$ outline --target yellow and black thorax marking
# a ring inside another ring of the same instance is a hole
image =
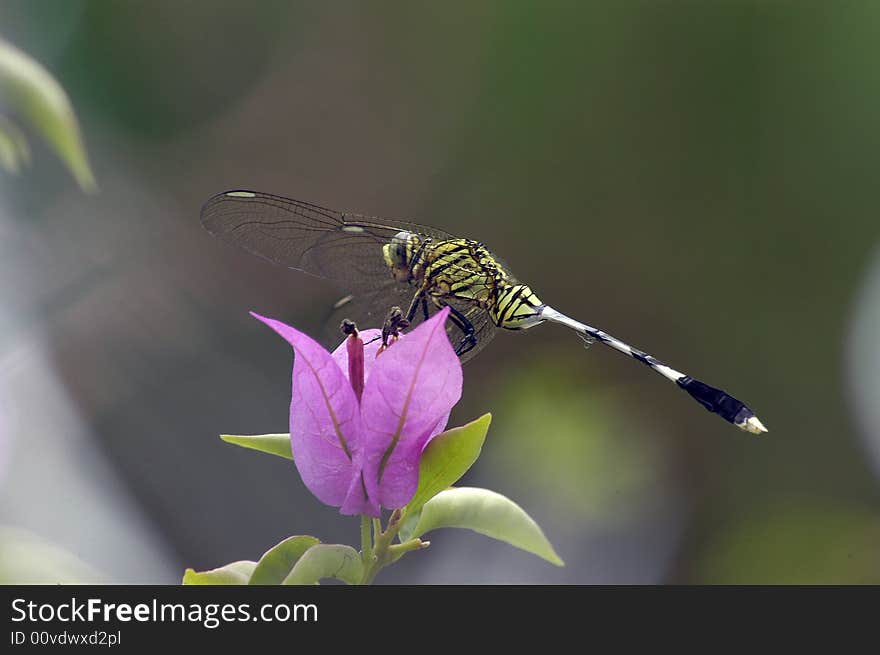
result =
[[[397,280],[408,282],[420,290],[439,307],[454,299],[461,303],[478,306],[486,310],[496,326],[514,330],[526,328],[541,322],[540,315],[543,304],[528,286],[517,283],[482,243],[467,239],[434,240],[412,233],[402,232],[383,248],[384,259]]]

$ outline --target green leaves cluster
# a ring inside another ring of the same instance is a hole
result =
[[[426,534],[440,528],[466,528],[504,542],[536,555],[557,566],[564,564],[535,521],[518,505],[501,494],[485,489],[451,487],[466,473],[480,454],[491,420],[491,415],[487,414],[466,425],[448,430],[431,440],[420,461],[419,483],[416,493],[406,507],[393,512],[384,530],[377,520],[362,519],[362,547],[360,552],[347,545],[322,543],[312,536],[292,536],[273,547],[257,561],[238,561],[216,569],[200,572],[188,568],[183,578],[183,584],[205,585],[210,584],[318,584],[321,579],[332,578],[350,584],[369,584],[383,567],[396,561],[408,552],[425,548],[431,543],[420,539]],[[221,435],[226,442],[292,460],[289,436],[285,434],[248,435]]]
[[[267,551],[257,562],[244,560],[231,563],[216,569],[200,572],[187,568],[183,578],[184,585],[287,585],[316,584],[322,578],[335,578],[350,584],[358,584],[363,574],[363,567],[359,553],[349,546],[337,544],[322,544],[317,538],[310,536],[293,536],[287,538]]]

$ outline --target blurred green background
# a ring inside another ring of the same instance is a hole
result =
[[[326,541],[358,542],[358,523],[313,499],[288,462],[223,445],[218,433],[286,432],[291,357],[288,347],[246,314],[252,309],[314,332],[337,291],[317,279],[274,267],[209,237],[198,224],[199,206],[226,188],[254,188],[362,213],[417,220],[484,241],[549,303],[747,401],[771,431],[760,439],[737,431],[632,361],[554,326],[500,336],[465,369],[465,391],[452,425],[492,410],[494,419],[482,457],[463,482],[501,491],[530,511],[568,564],[562,569],[472,533],[437,532],[432,547],[381,573],[385,583],[880,583],[880,280],[877,176],[880,169],[880,2],[490,2],[294,3],[5,0],[0,5],[0,36],[43,63],[67,90],[77,112],[100,192],[85,195],[47,147],[33,138],[33,165],[18,175],[0,174],[0,524],[0,577],[6,581],[178,582],[185,566],[203,569],[257,556],[288,534],[312,533]]]

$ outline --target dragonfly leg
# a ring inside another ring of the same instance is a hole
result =
[[[390,310],[383,324],[381,336],[383,346],[387,347],[392,338],[396,339],[400,335],[400,330],[409,326],[409,322],[403,317],[400,307],[394,306]]]
[[[475,328],[465,315],[451,305],[447,305],[450,310],[449,318],[461,331],[465,335],[455,350],[457,356],[461,356],[469,351],[477,345],[476,334]]]
[[[405,317],[407,321],[412,322],[419,307],[421,304],[425,313],[425,318],[427,318],[427,311],[425,294],[423,289],[420,289],[414,296],[410,304]]]

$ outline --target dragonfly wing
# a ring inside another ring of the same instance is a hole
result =
[[[474,328],[476,340],[475,346],[460,356],[461,363],[465,363],[478,354],[496,334],[496,327],[489,318],[488,312],[478,306],[454,302],[449,302],[461,312]],[[458,346],[466,336],[452,321],[447,321],[446,331],[454,348]]]
[[[306,202],[260,192],[239,190],[220,193],[206,202],[201,211],[201,222],[208,232],[270,262],[337,282],[352,294],[343,302],[338,302],[327,314],[322,336],[326,346],[335,347],[341,341],[340,322],[345,318],[355,321],[361,329],[381,327],[391,307],[398,306],[406,313],[415,293],[413,288],[394,279],[385,263],[382,249],[398,232],[405,231],[440,240],[455,239],[453,235],[439,229],[410,222],[372,217],[329,209]],[[477,354],[493,336],[495,330],[485,311],[472,304],[453,302],[474,328],[478,344],[460,358],[465,362]],[[446,329],[454,348],[465,338],[464,332],[449,320]],[[420,306],[413,319],[410,330],[424,320],[426,312]],[[426,304],[428,317],[439,309],[429,300]]]
[[[382,328],[385,320],[390,309],[395,306],[401,307],[402,311],[406,313],[415,291],[408,285],[397,283],[392,279],[369,290],[353,293],[339,300],[326,314],[321,334],[322,344],[329,348],[335,348],[342,340],[341,324],[344,319],[354,321],[359,329]]]
[[[368,291],[349,295],[339,300],[327,314],[322,332],[322,341],[327,348],[334,348],[342,341],[341,324],[344,318],[354,321],[360,329],[381,328],[390,309],[396,305],[406,313],[416,292],[411,286],[388,282]],[[496,330],[486,311],[474,305],[452,303],[474,327],[477,343],[472,349],[462,355],[460,359],[464,363],[476,355],[493,337]],[[465,333],[449,319],[446,324],[446,332],[454,349],[465,339]],[[424,308],[419,307],[409,327],[405,331],[412,330],[425,320]],[[426,304],[429,317],[434,315],[440,309],[428,300]]]
[[[403,221],[381,219],[328,209],[306,202],[254,191],[228,191],[212,197],[201,209],[201,222],[208,232],[273,263],[339,282],[349,290],[368,290],[389,279],[391,275],[384,261],[382,248],[399,231],[409,231],[439,238],[452,238],[448,234],[433,228]]]

